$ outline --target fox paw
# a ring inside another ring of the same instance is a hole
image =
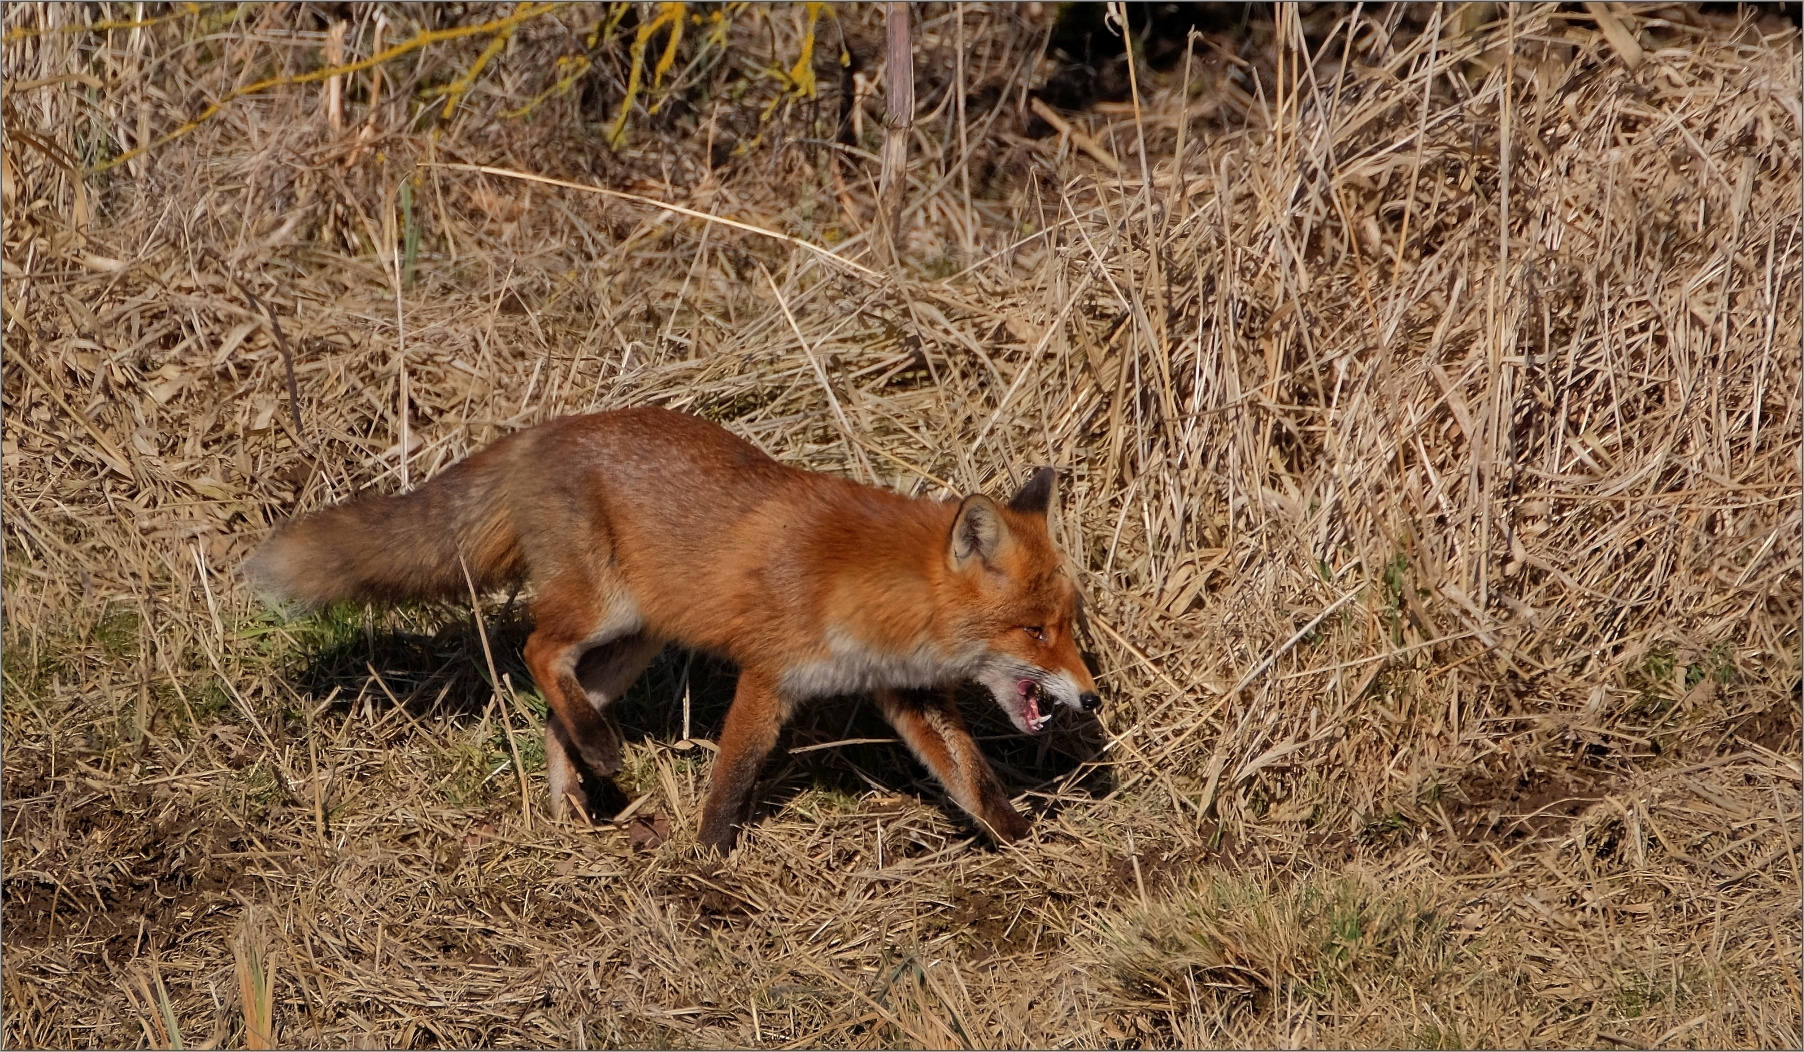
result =
[[[1026,837],[1031,829],[1031,820],[1010,808],[1003,808],[994,812],[984,823],[997,841],[1004,843],[1011,843]]]

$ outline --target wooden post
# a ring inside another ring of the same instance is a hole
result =
[[[891,265],[899,268],[901,261],[901,221],[905,194],[908,138],[912,131],[915,100],[909,2],[888,2],[887,7],[887,112],[879,194],[879,236]]]

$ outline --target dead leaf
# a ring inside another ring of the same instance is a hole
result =
[[[464,849],[469,850],[475,850],[496,837],[497,830],[493,823],[485,821],[479,825],[471,829],[464,838]]]
[[[278,404],[275,395],[259,395],[254,397],[252,401],[253,417],[248,429],[252,433],[264,431],[271,426]]]
[[[633,849],[639,851],[648,851],[654,849],[670,838],[670,825],[667,817],[662,811],[639,815],[630,820],[627,829]]]
[[[164,365],[153,374],[145,386],[146,392],[160,406],[166,404],[192,384],[198,374],[195,370],[176,362],[172,362]]]
[[[1287,823],[1307,820],[1315,810],[1315,806],[1313,802],[1306,800],[1291,800],[1280,804],[1272,808],[1268,815],[1270,821]]]
[[[205,498],[223,501],[229,501],[237,499],[237,493],[224,483],[209,477],[204,476],[188,480],[187,485],[199,495]]]
[[[212,363],[215,368],[223,365],[252,332],[256,331],[263,323],[256,321],[249,321],[240,324],[232,329],[222,341],[217,352],[213,356]]]

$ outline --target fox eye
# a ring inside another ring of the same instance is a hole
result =
[[[1040,625],[1031,625],[1029,626],[1023,626],[1023,630],[1040,642],[1045,642],[1046,638],[1044,632],[1044,627]]]

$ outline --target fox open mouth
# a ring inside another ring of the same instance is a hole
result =
[[[1038,682],[1032,679],[1023,678],[1016,682],[1016,692],[1021,702],[1021,716],[1030,733],[1039,733],[1051,719],[1051,713],[1042,714],[1040,707],[1040,687]]]

